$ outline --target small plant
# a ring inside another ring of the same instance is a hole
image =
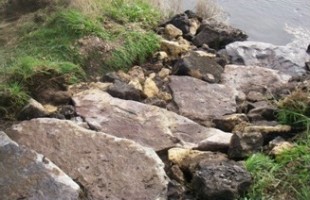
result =
[[[275,163],[272,159],[267,156],[263,154],[254,154],[246,160],[246,167],[249,171],[252,174],[254,183],[251,189],[248,193],[247,195],[247,199],[267,199],[271,196],[270,192],[275,191],[278,184],[279,184],[279,180],[276,178],[275,173],[279,169],[279,165]]]
[[[0,84],[0,117],[10,117],[14,116],[14,111],[18,110],[24,106],[29,98],[29,96],[25,93],[20,85],[16,83],[12,83],[14,84]]]
[[[159,48],[159,39],[154,33],[150,32],[130,32],[120,36],[121,40],[125,40],[124,43],[123,47],[118,49],[114,51],[110,60],[107,65],[114,69],[128,69],[134,63],[143,63],[147,58],[149,56],[155,51]]]
[[[290,95],[285,98],[278,103],[279,110],[278,115],[278,121],[283,124],[287,124],[293,126],[297,128],[306,129],[307,133],[308,132],[310,131],[310,95],[309,91],[296,90]]]

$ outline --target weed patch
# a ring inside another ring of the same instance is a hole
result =
[[[107,64],[110,68],[117,69],[129,69],[133,63],[143,63],[147,58],[149,56],[155,51],[159,48],[159,39],[155,33],[150,32],[144,33],[146,32],[129,32],[122,35],[120,37],[123,41],[124,39],[124,46],[114,51],[111,58],[107,63]]]
[[[243,200],[254,199],[273,199],[306,200],[310,198],[310,128],[310,100],[309,91],[297,90],[278,103],[279,108],[278,119],[281,123],[290,125],[297,129],[305,131],[299,134],[295,141],[295,147],[285,151],[278,155],[273,159],[266,155],[262,154],[255,154],[246,160],[246,167],[251,173],[254,179],[254,183],[251,190]]]

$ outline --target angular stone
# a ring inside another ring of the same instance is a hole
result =
[[[254,102],[266,100],[268,98],[261,93],[256,91],[250,91],[247,95],[246,97],[248,101]]]
[[[173,148],[168,150],[168,157],[169,161],[178,166],[183,170],[188,171],[188,169],[191,173],[195,172],[198,165],[203,165],[203,163],[217,162],[222,161],[228,160],[226,155],[221,153],[215,152],[201,151],[188,149],[178,148]]]
[[[180,114],[189,118],[193,120],[196,120],[202,123],[210,121],[213,117],[219,117],[224,115],[233,113],[236,111],[235,90],[227,85],[215,84],[209,84],[205,82],[191,77],[183,76],[184,77],[176,76],[171,76],[171,81],[169,85],[172,92],[174,101],[177,105],[179,109]]]
[[[210,20],[205,20],[198,30],[198,34],[194,37],[193,42],[196,46],[200,47],[204,44],[206,44],[210,47],[214,49],[219,49],[223,48],[228,44],[237,41],[243,41],[247,39],[247,35],[245,33],[238,29],[232,27],[225,24]]]
[[[232,161],[221,161],[223,162],[211,163],[207,164],[207,163],[200,167],[201,169],[194,174],[192,182],[192,186],[195,192],[198,199],[209,200],[234,200],[240,195],[246,192],[246,190],[251,186],[252,180],[250,173],[246,171],[244,167],[237,163]]]
[[[295,146],[292,143],[288,142],[283,142],[279,144],[273,148],[270,152],[270,154],[275,156],[280,155],[280,154],[293,148]]]
[[[191,14],[187,15],[189,14],[185,12],[174,16],[171,20],[167,22],[167,24],[171,24],[173,25],[182,31],[184,35],[189,34],[190,32],[191,23],[190,19],[196,18],[196,16],[194,16]]]
[[[143,83],[145,81],[145,77],[144,72],[142,67],[138,66],[135,66],[131,68],[128,72],[128,74],[131,78],[131,80],[136,79],[138,79],[140,83]]]
[[[142,97],[142,95],[141,91],[138,90],[132,86],[120,81],[115,81],[113,85],[111,85],[107,91],[111,96],[116,97],[121,99],[130,100],[141,101]]]
[[[275,89],[284,85],[287,84],[291,77],[292,76],[286,75],[281,74],[276,70],[269,69],[256,66],[252,66],[230,65],[226,65],[224,71],[222,75],[222,84],[232,87],[236,89],[241,93],[247,94],[252,91],[261,92],[264,96],[264,94],[268,94]],[[239,94],[239,95],[245,95],[243,94]]]
[[[43,155],[37,153],[23,146],[19,146],[16,142],[12,141],[4,132],[0,132],[0,163],[1,168],[0,173],[0,200],[27,199],[40,200],[38,199],[53,200],[57,199],[62,200],[78,200],[81,192],[82,192],[78,184],[76,183],[67,175]]]
[[[176,69],[176,74],[181,75],[187,75],[212,83],[217,83],[219,82],[221,78],[221,74],[222,74],[224,70],[222,66],[218,64],[215,58],[213,57],[202,55],[199,52],[191,51],[177,62],[175,67],[177,70]]]
[[[164,33],[165,37],[169,40],[171,40],[183,35],[182,31],[173,25],[172,24],[168,24],[165,26]]]
[[[249,111],[247,115],[251,121],[254,121],[267,120],[271,121],[276,119],[277,107],[269,102],[267,101],[259,101],[261,102],[256,102],[252,104],[251,104],[254,108]]]
[[[82,128],[70,121],[51,119],[36,119],[38,120],[26,121],[14,126],[9,132],[10,137],[16,140],[17,142],[44,154],[48,157],[71,177],[82,185],[87,194],[86,199],[145,199],[149,200],[158,199],[165,199],[167,194],[167,181],[162,162],[153,150],[141,146],[130,140],[122,139],[100,132],[96,132]]]
[[[259,132],[263,134],[263,135],[274,134],[281,134],[290,133],[291,129],[291,126],[285,125],[267,126],[259,126],[249,125],[251,126],[247,126],[244,128],[244,132]]]
[[[216,128],[217,128],[223,131],[228,132],[232,132],[235,126],[243,122],[247,122],[249,121],[246,115],[244,114],[232,114],[230,115],[226,115],[222,117],[214,119],[213,122],[216,126]]]
[[[178,42],[165,40],[163,40],[165,39],[161,40],[161,50],[166,52],[169,55],[173,57],[177,57],[181,56],[181,55],[189,50],[189,46],[185,45],[180,45]]]
[[[228,55],[232,58],[232,63],[248,65],[252,65],[264,67],[276,70],[278,70],[282,73],[287,74],[294,77],[300,76],[306,73],[305,62],[308,62],[310,59],[310,55],[306,53],[305,49],[301,47],[295,47],[294,45],[278,46],[261,42],[257,42],[247,41],[245,42],[237,42],[226,46],[226,51]]]
[[[158,75],[160,78],[164,78],[168,77],[171,72],[171,70],[167,68],[162,68],[160,72],[159,71]]]
[[[168,54],[164,51],[158,51],[160,52],[156,52],[153,56],[153,59],[156,61],[160,61],[158,62],[163,61],[164,61],[168,59]]]
[[[68,88],[69,93],[74,94],[75,94],[88,89],[98,89],[103,91],[107,91],[107,89],[113,84],[111,83],[94,82],[81,82],[83,83],[73,84],[75,85],[70,85]],[[114,82],[113,80],[112,82]]]
[[[151,77],[150,77],[146,79],[144,85],[143,91],[146,97],[151,98],[157,96],[159,92],[159,89],[154,81]]]
[[[264,140],[262,134],[259,132],[237,132],[232,136],[231,143],[230,147],[228,152],[229,158],[236,159],[240,159],[245,158],[258,151],[262,150],[262,148]]]
[[[30,99],[28,102],[28,103],[20,112],[17,116],[17,119],[20,120],[31,120],[29,119],[44,117],[48,115],[48,113],[45,109],[42,104],[41,104],[35,100],[34,99]]]
[[[216,151],[227,152],[229,146],[231,142],[231,139],[233,134],[224,132],[217,134],[199,142],[197,146],[195,149],[203,151]]]
[[[109,133],[118,137],[125,138],[133,140],[142,145],[153,148],[157,151],[174,147],[177,145],[194,146],[199,142],[207,138],[217,135],[228,134],[213,128],[206,128],[188,119],[167,110],[133,101],[127,101],[111,97],[109,94],[99,90],[88,90],[75,95],[73,98],[76,108],[77,114],[83,117],[88,124],[94,129]]]

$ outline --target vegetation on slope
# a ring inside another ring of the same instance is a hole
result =
[[[246,160],[246,168],[252,173],[254,180],[254,184],[251,190],[243,200],[277,199],[294,200],[306,200],[310,199],[310,128],[310,95],[309,91],[305,91],[297,90],[278,103],[279,108],[278,119],[280,123],[291,125],[294,129],[302,131],[294,140],[294,148],[287,150],[273,158],[267,155],[261,153],[252,155],[251,157]]]
[[[98,60],[96,71],[99,74],[110,70],[127,69],[133,64],[144,62],[159,46],[158,37],[150,30],[161,20],[158,12],[144,0],[119,0],[115,1],[109,0],[90,0],[86,1],[76,0],[66,3],[62,1],[43,0],[37,1],[38,7],[33,8],[33,2],[24,3],[24,9],[20,10],[15,0],[1,0],[0,37],[0,92],[1,96],[0,105],[1,110],[0,117],[19,109],[27,100],[34,85],[39,86],[44,83],[38,82],[38,74],[44,74],[44,79],[53,79],[61,76],[65,84],[89,78],[87,71],[89,59]],[[84,56],[80,54],[78,40],[87,37],[97,38],[113,47],[109,57],[102,61],[96,54]],[[11,8],[10,13],[5,12],[9,6]],[[28,4],[29,11],[25,12]],[[109,28],[104,28],[107,23]],[[12,9],[16,9],[15,15]]]

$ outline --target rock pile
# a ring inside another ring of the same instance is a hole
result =
[[[8,200],[15,199],[56,199],[147,199],[151,200],[178,199],[234,199],[246,192],[253,181],[240,160],[263,149],[270,149],[272,154],[293,146],[284,139],[292,135],[291,127],[279,125],[275,120],[277,110],[271,99],[282,97],[295,87],[297,83],[293,81],[308,73],[304,65],[310,58],[306,51],[296,53],[303,56],[291,56],[292,49],[266,44],[250,42],[230,42],[246,40],[246,36],[243,32],[226,25],[204,20],[188,10],[160,26],[157,33],[162,37],[161,48],[148,63],[133,67],[127,72],[122,71],[112,72],[103,75],[100,82],[86,83],[70,86],[66,92],[70,97],[69,103],[65,105],[43,105],[32,99],[19,115],[19,120],[28,120],[14,125],[0,134],[0,160],[1,164],[0,177],[0,199]]]

